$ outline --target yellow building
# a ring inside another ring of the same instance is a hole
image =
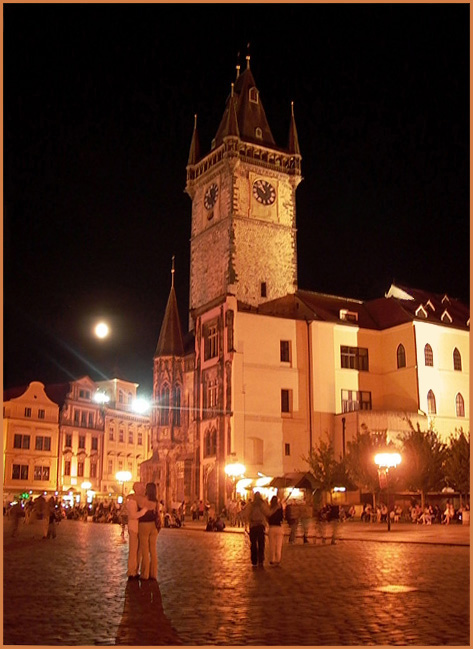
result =
[[[100,478],[100,492],[105,495],[110,494],[114,497],[128,493],[134,481],[138,481],[140,476],[139,467],[142,462],[148,458],[151,450],[150,435],[150,421],[149,408],[144,406],[137,399],[137,390],[138,384],[115,378],[108,381],[100,381],[96,382],[97,393],[103,405],[102,410],[104,419],[103,440],[103,466]],[[129,472],[130,476],[129,480],[123,482],[116,477],[119,472]]]
[[[69,494],[75,502],[80,501],[84,503],[87,498],[87,491],[100,492],[100,482],[103,464],[103,437],[104,419],[101,407],[94,399],[97,388],[93,380],[88,375],[67,383],[47,386],[47,393],[60,405],[59,483],[61,495]]]
[[[58,442],[59,434],[58,417],[59,407],[46,395],[44,384],[34,381],[28,387],[8,390],[4,393],[3,416],[3,487],[4,501],[11,499],[16,495],[29,491],[33,497],[42,493],[53,494],[58,488]]]
[[[139,478],[139,464],[149,456],[151,450],[149,413],[137,397],[137,384],[119,379],[95,382],[87,375],[71,382],[48,385],[33,381],[28,388],[9,389],[4,396],[4,495],[9,496],[31,491],[35,495],[41,492],[55,493],[73,503],[90,501],[94,498],[116,499],[131,488],[131,483]],[[130,480],[125,484],[115,475],[120,471],[130,471]]]

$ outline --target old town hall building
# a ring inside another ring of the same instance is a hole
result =
[[[393,439],[408,427],[407,418],[427,429],[431,424],[445,439],[458,429],[469,430],[469,309],[447,294],[436,295],[392,284],[384,297],[367,302],[300,290],[297,283],[296,190],[301,180],[301,158],[293,108],[288,106],[289,130],[287,146],[283,148],[275,143],[247,57],[247,66],[231,86],[224,113],[209,152],[201,155],[195,122],[188,160],[186,190],[192,202],[189,333],[182,334],[173,274],[170,293],[154,358],[153,385],[154,406],[151,420],[152,456],[140,466],[142,480],[158,482],[161,497],[168,503],[205,499],[221,508],[233,493],[234,483],[225,470],[229,465],[242,464],[244,477],[273,476],[308,468],[304,458],[321,437],[329,435],[339,456],[344,455],[346,444],[363,425],[373,432],[386,432]]]

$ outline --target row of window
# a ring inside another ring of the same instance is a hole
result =
[[[32,416],[32,408],[30,407],[25,407],[24,412],[24,417],[27,418],[31,418]],[[37,415],[38,419],[44,419],[45,417],[45,410],[43,409],[38,409],[37,411]]]
[[[119,429],[118,434],[118,443],[125,443],[125,433],[124,429]],[[109,441],[115,441],[115,431],[113,427],[110,427],[109,432]],[[129,430],[128,433],[128,444],[134,444],[134,435],[133,431]],[[140,431],[137,434],[137,445],[143,445],[143,435]]]
[[[12,480],[28,480],[29,472],[29,466],[20,464],[12,464]],[[34,466],[33,479],[37,481],[48,481],[50,476],[50,467],[46,466]]]
[[[434,367],[434,359],[432,347],[427,343],[424,348],[424,358],[425,366],[429,366]],[[453,351],[453,369],[456,371],[462,371],[462,359],[459,351],[456,347]]]
[[[31,436],[28,434],[14,434],[14,448],[30,450]],[[35,450],[44,451],[51,451],[51,436],[37,436],[35,438]],[[86,435],[78,435],[78,449],[86,449]],[[65,435],[65,448],[72,448],[73,437],[71,432]],[[97,436],[91,437],[91,451],[98,451],[98,443],[99,441]],[[143,445],[143,433],[137,432],[137,445]],[[134,444],[134,435],[132,431],[128,432],[128,443]],[[124,430],[119,430],[119,442],[124,442]],[[110,429],[109,438],[112,442],[114,439],[114,434],[113,429]]]
[[[85,450],[86,446],[86,435],[78,435],[78,448]],[[72,433],[67,433],[65,436],[65,448],[72,448],[72,442],[73,438]],[[98,451],[98,437],[94,435],[91,439],[91,451]]]
[[[341,407],[342,413],[346,413],[361,410],[372,410],[372,403],[371,392],[367,391],[347,390],[341,390]],[[287,414],[292,412],[292,391],[287,389],[281,389],[281,413]],[[455,412],[457,417],[465,417],[465,408],[464,399],[460,392],[456,394],[455,401]],[[432,390],[429,390],[427,397],[428,407],[428,414],[436,414],[436,399]]]
[[[455,411],[457,417],[465,417],[465,410],[464,399],[460,392],[456,394],[455,401]],[[430,389],[427,395],[428,414],[437,414],[436,402],[436,398],[434,392]]]
[[[341,368],[354,369],[361,371],[369,371],[369,366],[368,349],[359,347],[340,346],[341,364]],[[290,341],[280,340],[280,362],[290,362]],[[406,367],[406,353],[404,345],[399,344],[396,351],[397,361],[397,367],[402,368]],[[462,371],[462,359],[459,350],[455,348],[452,355],[453,367],[454,371]],[[434,360],[432,347],[427,343],[424,349],[424,358],[426,366],[434,366]]]
[[[84,477],[84,461],[77,461],[77,477]],[[93,478],[97,477],[97,463],[91,462],[90,464],[89,477]],[[71,476],[71,460],[65,460],[64,465],[64,476]]]
[[[108,474],[114,474],[114,461],[112,460],[108,460],[108,466],[107,464]],[[118,460],[117,465],[117,471],[125,470],[124,469],[124,465],[123,460]],[[132,474],[133,472],[133,464],[132,462],[128,462],[127,466],[127,470],[129,470]]]
[[[75,425],[77,426],[93,428],[95,419],[95,413],[93,412],[74,409],[73,420]]]
[[[13,444],[14,448],[23,449],[30,449],[30,444],[31,436],[27,434],[14,434],[14,442]],[[38,436],[38,434],[35,438],[35,450],[44,451],[51,451],[51,436]]]

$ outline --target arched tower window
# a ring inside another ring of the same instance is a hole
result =
[[[456,416],[459,417],[465,417],[465,413],[464,400],[461,394],[459,392],[456,396]]]
[[[181,425],[181,415],[180,411],[181,407],[181,390],[179,386],[176,386],[174,394],[174,423],[177,427]]]
[[[433,361],[433,353],[432,348],[428,342],[425,346],[424,350],[425,366],[432,366],[432,368],[434,364]]]
[[[164,386],[161,393],[161,414],[160,421],[161,425],[169,425],[169,386]]]
[[[400,368],[406,367],[406,355],[404,346],[400,343],[397,349],[397,367]]]
[[[429,390],[427,396],[428,414],[436,414],[436,399],[434,394],[432,390]]]
[[[454,370],[461,371],[462,371],[462,362],[461,355],[458,349],[456,347],[453,352],[453,362]]]
[[[217,432],[215,428],[211,428],[206,431],[204,437],[204,447],[203,449],[204,453],[204,457],[208,457],[211,456],[216,455],[216,446]]]

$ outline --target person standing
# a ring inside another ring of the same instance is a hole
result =
[[[46,538],[56,538],[56,499],[52,495],[48,502],[48,510],[47,515],[48,523],[47,534]]]
[[[11,506],[9,510],[8,509],[8,514],[12,521],[12,529],[11,536],[13,537],[17,536],[19,525],[19,521],[23,514],[21,505],[19,502],[15,502],[15,504]]]
[[[128,496],[127,501],[128,523],[129,550],[127,575],[129,580],[140,578],[138,572],[139,566],[139,519],[146,515],[147,509],[139,506],[139,500],[144,500],[145,486],[140,482],[133,483],[133,493]]]
[[[45,539],[47,538],[49,523],[49,511],[48,504],[42,493],[34,500],[34,509],[38,520],[41,520],[42,532],[42,538]]]
[[[272,512],[268,519],[268,523],[269,527],[268,532],[269,558],[270,565],[279,565],[281,561],[283,540],[283,529],[282,524],[284,516],[283,508],[276,495],[272,497],[270,504]]]
[[[267,521],[271,513],[271,511],[266,503],[263,499],[260,492],[255,492],[253,501],[246,506],[242,513],[242,517],[249,525],[250,549],[251,562],[254,568],[258,566],[263,567],[264,562],[265,542],[265,529]]]
[[[141,580],[145,580],[152,579],[157,580],[157,547],[158,529],[161,525],[161,520],[159,514],[159,505],[156,492],[156,484],[147,482],[145,490],[145,500],[139,505],[147,508],[147,512],[139,519],[139,550],[141,561],[141,572],[140,576]]]

